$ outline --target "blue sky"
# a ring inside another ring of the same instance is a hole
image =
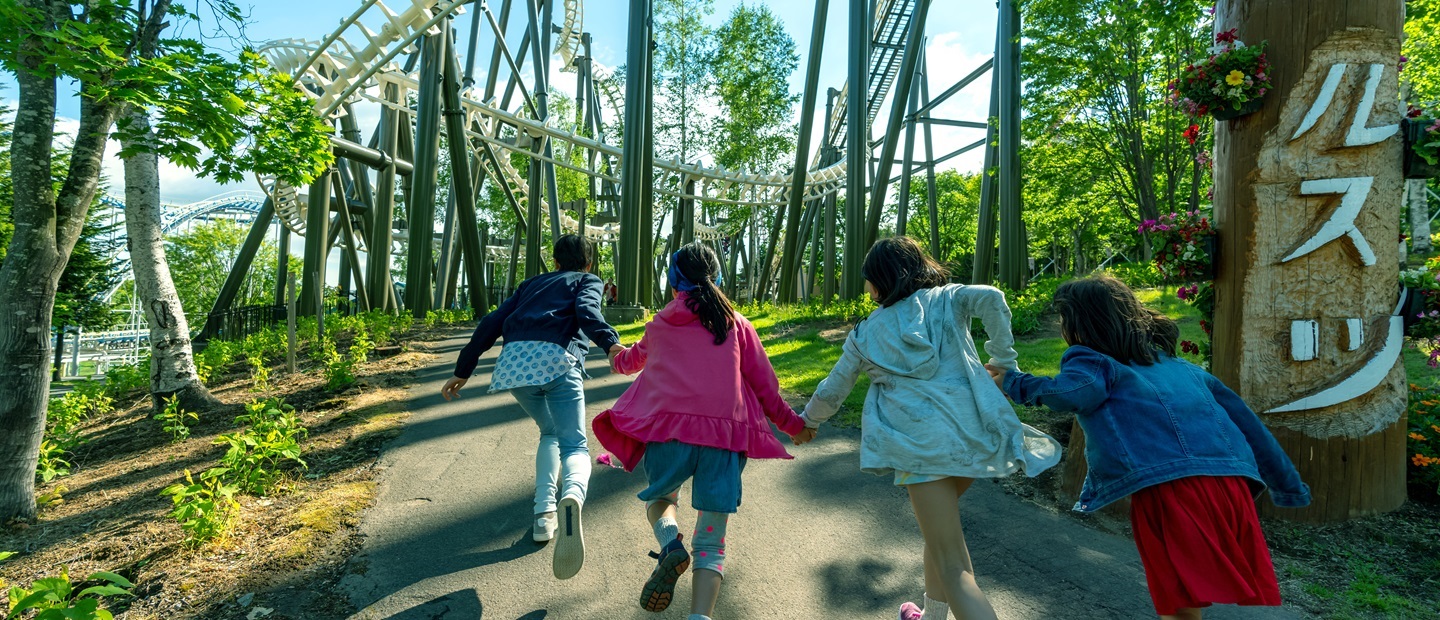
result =
[[[941,0],[933,3],[927,25],[931,94],[938,94],[989,56],[993,48],[996,12],[993,0]],[[322,39],[360,5],[359,0],[238,0],[249,12],[248,39],[259,42],[285,38]],[[623,65],[628,19],[628,3],[624,0],[589,0],[585,3],[584,26],[594,37],[594,53],[598,61],[609,66]],[[823,113],[825,87],[840,87],[845,79],[848,0],[831,1],[820,77],[821,97],[817,105]],[[790,80],[795,93],[802,89],[814,9],[813,1],[750,1],[745,4],[768,6],[782,21],[795,42],[802,63]],[[183,203],[200,200],[226,189],[255,189],[247,185],[225,188],[173,166],[165,166],[162,172],[162,198],[168,202]],[[984,120],[989,81],[983,78],[934,111],[934,116],[970,120]],[[935,127],[936,156],[980,138],[979,130]],[[717,27],[741,1],[717,0],[710,21]],[[71,119],[77,117],[79,105],[68,88],[59,105],[59,116]],[[979,150],[943,165],[970,171],[980,167]],[[5,73],[0,76],[0,100],[14,103],[15,89],[13,78]],[[120,191],[119,163],[111,158],[106,167],[113,192]],[[510,45],[518,45],[524,12],[513,11]],[[468,40],[469,18],[457,20],[461,41]],[[488,28],[482,28],[480,49],[487,51],[492,40]],[[566,90],[573,88],[573,76],[554,83]],[[398,12],[407,0],[386,0]],[[875,136],[883,132],[884,113],[876,123]],[[491,7],[498,15],[500,2],[496,0]]]

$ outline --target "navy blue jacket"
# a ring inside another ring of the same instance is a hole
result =
[[[1007,373],[1003,390],[1015,402],[1075,413],[1085,435],[1085,457],[1089,468],[1075,511],[1091,512],[1146,487],[1190,476],[1239,476],[1251,479],[1257,492],[1268,485],[1272,501],[1279,507],[1300,507],[1310,504],[1310,490],[1270,432],[1240,397],[1213,376],[1189,362],[1162,353],[1154,365],[1122,364],[1113,358],[1083,346],[1071,346],[1063,356],[1060,373],[1052,379],[1016,372]]]
[[[508,342],[534,340],[550,342],[561,346],[578,359],[584,359],[589,347],[581,335],[582,330],[603,351],[620,342],[617,332],[606,323],[601,314],[602,281],[593,274],[575,271],[557,271],[536,276],[522,282],[512,295],[480,321],[470,341],[459,353],[454,376],[468,378],[472,375],[480,357],[491,348],[502,334]]]

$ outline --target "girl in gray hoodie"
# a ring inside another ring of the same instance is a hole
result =
[[[868,253],[862,268],[867,293],[881,306],[852,330],[844,344],[842,356],[806,406],[803,418],[811,430],[832,416],[851,391],[861,371],[871,378],[862,413],[861,469],[873,473],[894,476],[895,484],[907,488],[923,538],[926,592],[923,610],[910,602],[900,607],[900,620],[944,620],[952,604],[961,618],[994,619],[996,613],[978,586],[961,527],[958,500],[974,479],[1004,476],[1022,469],[1032,477],[1058,462],[1061,447],[1052,438],[1021,423],[1006,398],[989,377],[970,334],[971,319],[980,318],[990,339],[984,344],[993,366],[1016,370],[1010,314],[1002,292],[992,287],[947,284],[947,273],[909,237],[895,237],[879,240]],[[813,431],[796,436],[797,443],[811,439]]]

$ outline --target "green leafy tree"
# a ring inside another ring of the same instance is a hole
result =
[[[178,297],[183,307],[191,310],[186,314],[192,321],[201,320],[212,306],[232,266],[237,259],[248,229],[234,221],[221,219],[197,225],[185,232],[166,239],[166,253]],[[259,251],[236,300],[237,305],[269,303],[275,287],[277,250],[273,243],[265,242]]]
[[[709,122],[702,108],[711,102],[712,74],[708,60],[714,49],[714,32],[704,21],[714,11],[713,0],[658,0],[655,4],[655,30],[658,47],[655,53],[658,94],[655,113],[656,146],[659,155],[690,163],[702,145],[703,128]]]
[[[789,77],[796,70],[799,58],[793,40],[785,30],[779,18],[766,7],[741,4],[735,8],[730,17],[716,33],[714,51],[710,61],[720,105],[720,113],[715,122],[712,150],[717,162],[727,167],[755,170],[772,170],[793,147],[795,128],[792,118],[793,107],[799,96],[789,91]]]
[[[0,67],[13,74],[19,86],[11,152],[14,230],[0,279],[0,375],[0,521],[35,517],[34,478],[49,388],[49,335],[59,279],[82,233],[100,183],[101,161],[112,132],[126,144],[122,156],[159,155],[225,181],[238,180],[247,168],[269,173],[296,184],[305,183],[328,164],[323,121],[314,118],[310,102],[282,77],[267,73],[257,55],[243,51],[237,60],[211,52],[195,39],[161,37],[172,21],[195,20],[195,15],[169,0],[140,3],[138,7],[120,0],[0,0]],[[80,101],[79,127],[60,179],[53,174],[59,80],[74,80]],[[152,326],[184,313],[167,305],[146,309]],[[238,22],[241,12],[227,0],[197,0]],[[184,383],[198,385],[190,359],[188,376],[175,376]],[[163,366],[155,366],[162,378],[171,376]]]
[[[1211,2],[1199,0],[1134,3],[1121,0],[1029,0],[1025,5],[1024,37],[1027,41],[1022,72],[1028,79],[1025,99],[1027,140],[1046,140],[1051,134],[1062,134],[1080,157],[1066,158],[1089,169],[1077,177],[1093,185],[1102,180],[1109,197],[1132,223],[1156,218],[1162,213],[1198,208],[1206,190],[1203,186],[1208,169],[1197,159],[1206,143],[1189,144],[1183,134],[1192,121],[1167,102],[1167,86],[1193,58],[1208,48],[1209,28],[1203,17]]]

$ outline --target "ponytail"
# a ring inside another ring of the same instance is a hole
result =
[[[701,323],[714,337],[714,345],[722,345],[735,325],[734,311],[732,305],[717,285],[721,280],[719,259],[713,250],[702,244],[695,242],[681,247],[672,257],[668,278],[671,286],[686,294],[684,303],[688,309],[696,315]]]

